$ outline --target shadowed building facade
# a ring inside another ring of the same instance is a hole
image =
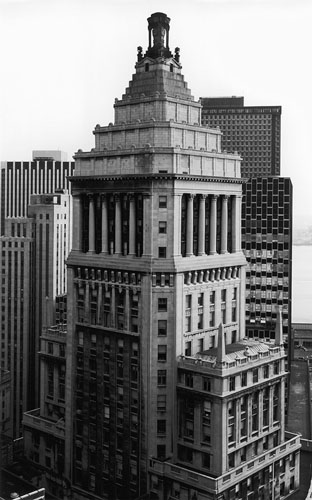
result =
[[[169,47],[169,17],[156,12],[148,19],[149,45],[146,53],[139,47],[135,74],[121,99],[115,99],[115,124],[94,127],[95,148],[88,152],[78,151],[75,156],[75,175],[71,178],[73,199],[73,249],[68,259],[68,287],[65,434],[65,476],[70,479],[73,499],[135,499],[149,493],[151,499],[168,500],[172,498],[207,500],[218,499],[245,498],[246,492],[256,498],[258,488],[265,488],[262,499],[274,485],[281,499],[298,486],[298,438],[286,439],[284,429],[284,355],[279,333],[275,344],[267,345],[245,339],[245,258],[241,249],[241,208],[242,186],[239,155],[221,152],[221,131],[201,126],[201,104],[194,100],[181,73],[179,48],[172,54]],[[285,480],[280,480],[280,467],[284,467]],[[240,418],[247,423],[241,431]]]
[[[244,97],[210,97],[200,99],[203,106],[202,117],[202,124],[211,127],[218,127],[222,132],[222,148],[228,151],[237,151],[242,157],[241,168],[242,176],[247,178],[260,176],[276,176],[280,175],[280,164],[281,160],[280,156],[281,142],[281,114],[282,110],[281,106],[244,106]]]

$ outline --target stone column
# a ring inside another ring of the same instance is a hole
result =
[[[199,217],[198,238],[198,255],[204,255],[205,253],[205,202],[207,195],[200,195],[199,212]]]
[[[232,251],[233,253],[241,251],[241,203],[242,199],[241,195],[235,195],[233,199],[233,204],[232,227]]]
[[[121,212],[121,203],[120,194],[116,194],[115,197],[115,246],[114,253],[116,254],[120,254],[122,253],[121,244],[121,233],[122,229]]]
[[[152,237],[153,233],[150,221],[153,220],[153,211],[152,196],[148,193],[143,193],[143,226],[142,224],[143,231],[143,256],[152,256],[154,251],[156,255],[157,249],[154,247]]]
[[[136,215],[135,198],[133,194],[130,194],[129,199],[129,247],[128,251],[129,255],[136,255],[136,249],[135,245],[136,241],[136,229],[135,227]]]
[[[94,197],[91,193],[89,196],[89,242],[88,251],[91,253],[95,253],[95,206]]]
[[[186,246],[186,257],[192,256],[193,254],[193,208],[194,194],[190,194],[188,197],[187,204],[187,215]]]
[[[212,255],[216,254],[216,247],[217,225],[217,200],[218,196],[214,194],[211,198],[210,222],[210,255]]]
[[[230,198],[226,195],[223,195],[222,200],[222,207],[221,234],[221,252],[222,254],[227,253],[228,249],[227,241],[228,235],[228,198]]]
[[[73,228],[73,242],[72,246],[73,250],[82,251],[82,235],[83,213],[83,209],[81,195],[77,194],[73,194],[73,211],[74,215]]]
[[[101,199],[102,203],[102,235],[101,233],[102,241],[102,253],[107,254],[108,254],[108,210],[107,203],[108,203],[106,195],[102,195]]]

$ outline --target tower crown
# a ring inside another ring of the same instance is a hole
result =
[[[145,56],[155,59],[155,58],[162,57],[170,58],[172,55],[169,48],[169,39],[170,19],[165,13],[158,12],[151,15],[148,20],[149,46]],[[152,40],[153,36],[153,45],[151,44]]]

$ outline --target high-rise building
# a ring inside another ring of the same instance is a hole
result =
[[[115,123],[94,128],[95,148],[88,152],[78,151],[72,183],[74,226],[73,249],[68,259],[68,288],[65,429],[65,477],[70,479],[72,499],[135,499],[148,493],[150,499],[167,500],[174,498],[210,500],[238,498],[285,498],[298,487],[299,436],[286,436],[284,426],[285,357],[280,326],[273,342],[267,343],[245,338],[245,258],[241,248],[241,208],[242,186],[239,155],[221,152],[221,131],[201,126],[201,103],[194,100],[181,73],[179,48],[172,54],[169,47],[169,19],[164,13],[155,13],[148,20],[149,45],[146,53],[139,47],[135,74],[121,99],[115,99]]]
[[[5,434],[9,431],[10,411],[11,406],[10,403],[10,372],[1,368],[0,369],[0,434]],[[0,442],[1,444],[1,437]],[[1,449],[0,452],[1,455]],[[1,462],[0,465],[1,468]]]
[[[54,158],[64,158],[64,153],[57,151],[33,151],[34,161],[1,162],[0,175],[0,194],[1,198],[0,211],[0,236],[5,235],[5,218],[12,218],[27,217],[27,208],[30,202],[30,196],[33,194],[54,193],[59,189],[64,189],[70,193],[70,186],[68,180],[68,176],[72,175],[74,167],[74,162],[54,160]],[[41,155],[36,156],[37,152]]]
[[[292,184],[290,178],[278,177],[256,177],[248,180],[243,186],[242,221],[242,245],[248,264],[246,272],[246,333],[248,337],[258,339],[274,339],[277,320],[279,309],[282,308],[283,333],[286,344],[290,341],[291,336],[292,246]]]
[[[25,457],[40,469],[40,484],[49,492],[58,498],[62,498],[66,491],[66,483],[63,475],[64,471],[64,454],[65,432],[64,418],[65,414],[65,387],[66,365],[66,326],[62,324],[47,328],[43,328],[40,343],[40,407],[24,413],[23,420],[23,430]]]
[[[202,124],[211,127],[219,127],[222,132],[222,149],[229,151],[236,151],[242,156],[241,171],[243,177],[266,176],[275,176],[280,175],[280,154],[281,132],[281,106],[244,106],[244,97],[209,97],[200,99],[203,105],[202,116]]]
[[[66,282],[65,261],[70,248],[70,196],[64,193],[53,194],[35,195],[31,196],[28,213],[29,217],[5,218],[5,236],[0,237],[2,273],[2,283],[0,292],[2,312],[1,321],[1,365],[11,373],[11,424],[10,435],[16,437],[21,434],[22,412],[39,405],[39,363],[38,359],[39,341],[42,327],[55,322],[55,305],[56,295],[66,293]]]

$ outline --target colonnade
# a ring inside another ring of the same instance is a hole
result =
[[[142,210],[142,195],[113,193],[97,195],[99,194],[90,194],[79,196],[74,196],[74,208],[76,224],[74,222],[74,248],[92,253],[96,253],[139,256],[142,254],[142,222],[137,212]]]
[[[186,215],[185,234],[181,236],[185,241],[185,251],[181,252],[187,257],[194,255],[194,243],[197,242],[196,255],[201,256],[205,254],[213,255],[217,253],[224,254],[230,252],[236,252],[240,250],[241,246],[241,197],[224,195],[188,194],[186,197]],[[194,219],[194,201],[198,196],[198,218],[196,222]],[[221,214],[218,213],[218,200],[220,200],[221,206]]]
[[[73,195],[74,219],[73,249],[91,253],[137,256],[153,254],[152,236],[153,228],[149,225],[143,224],[143,219],[152,221],[153,206],[158,208],[158,199],[154,201],[154,197],[148,194],[130,193],[117,193]],[[173,236],[174,240],[175,255],[181,255],[185,257],[209,255],[240,252],[241,246],[241,197],[236,195],[194,194],[178,194],[179,203],[174,205],[174,219],[180,221],[172,227],[167,212],[165,216],[168,227],[167,234]],[[167,246],[171,244],[167,239]]]

